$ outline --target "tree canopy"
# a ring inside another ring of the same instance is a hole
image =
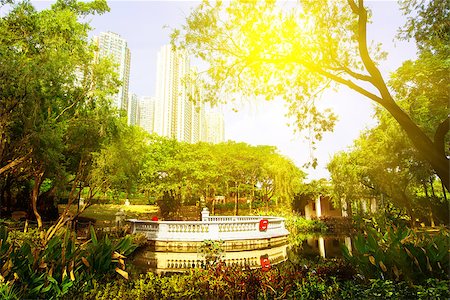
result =
[[[449,131],[447,114],[441,114],[427,120],[429,131],[408,111],[398,103],[402,98],[402,91],[393,92],[378,68],[378,62],[386,56],[379,44],[372,44],[367,38],[367,27],[370,17],[370,10],[364,5],[364,1],[315,1],[305,0],[294,3],[278,3],[274,1],[259,1],[203,2],[194,10],[180,29],[173,30],[172,40],[175,47],[185,49],[208,64],[206,70],[197,72],[189,77],[202,84],[209,101],[216,102],[235,96],[263,96],[268,99],[280,96],[290,104],[290,111],[300,129],[311,128],[316,139],[320,139],[323,131],[332,130],[335,119],[330,111],[320,111],[317,104],[321,91],[337,85],[344,85],[377,104],[395,119],[415,147],[449,189],[449,160],[444,150],[445,137]],[[441,5],[422,1],[405,1],[403,5],[406,13],[411,12],[411,20],[405,28],[404,38],[415,37],[418,44],[424,46],[422,56],[426,56],[425,50],[432,53],[437,49],[444,60],[436,61],[434,57],[429,61],[421,61],[429,66],[426,72],[432,72],[433,85],[438,85],[440,95],[446,95],[448,90],[448,63],[442,63],[448,60],[448,0]],[[414,85],[424,73],[410,72],[405,64],[396,76],[402,82],[409,80],[412,88],[403,90],[403,95],[420,102],[414,91],[426,91],[430,106],[444,112],[443,106],[448,108],[448,103],[442,103],[442,97],[436,98],[432,88],[422,83],[418,90]],[[436,26],[440,33],[427,36],[427,32],[434,31]]]
[[[50,8],[38,12],[29,1],[7,1],[9,12],[0,18],[0,114],[0,168],[2,191],[10,192],[13,185],[28,181],[32,184],[31,202],[39,227],[43,227],[38,209],[38,199],[41,194],[40,186],[46,178],[61,188],[69,182],[76,183],[85,178],[92,152],[99,149],[102,141],[108,131],[109,122],[113,113],[109,106],[109,96],[117,87],[118,82],[109,61],[95,62],[94,57],[94,47],[89,43],[88,34],[90,27],[82,20],[85,15],[102,13],[108,10],[107,1],[99,0],[83,3],[71,0],[59,0]],[[88,118],[90,127],[83,126]],[[93,139],[89,141],[85,140],[86,134]]]

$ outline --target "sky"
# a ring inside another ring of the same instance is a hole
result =
[[[374,126],[372,102],[346,88],[342,88],[335,92],[327,92],[322,96],[326,107],[331,107],[338,116],[338,121],[333,132],[324,134],[323,140],[317,144],[317,148],[312,154],[308,143],[301,134],[294,134],[293,126],[289,126],[290,120],[285,117],[287,110],[282,101],[262,101],[246,102],[236,107],[224,107],[225,127],[225,140],[241,141],[254,145],[274,145],[279,149],[280,153],[290,158],[300,167],[309,162],[312,156],[317,157],[319,163],[316,169],[305,169],[309,180],[330,177],[325,167],[335,152],[347,149],[359,135],[361,130]],[[127,41],[131,54],[130,92],[143,96],[154,96],[156,80],[156,65],[157,53],[162,46],[170,42],[170,34],[173,28],[178,28],[183,24],[191,9],[199,3],[190,1],[108,1],[111,11],[103,15],[90,17],[90,23],[93,28],[91,35],[97,35],[101,32],[111,31],[117,33]],[[388,59],[379,65],[386,79],[404,60],[414,58],[416,51],[414,44],[394,40],[397,30],[405,21],[396,1],[365,1],[373,11],[372,22],[368,27],[368,39],[383,43],[383,49],[389,53]],[[50,1],[33,1],[38,8],[48,6]],[[238,108],[236,112],[231,108]]]

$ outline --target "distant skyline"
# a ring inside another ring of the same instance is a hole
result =
[[[155,96],[157,53],[162,46],[170,42],[170,35],[173,28],[178,28],[183,24],[191,9],[197,5],[200,1],[108,1],[111,11],[102,15],[90,17],[92,29],[91,37],[102,32],[111,31],[116,33],[126,40],[131,51],[130,93],[135,93],[140,96]],[[294,136],[293,127],[288,127],[289,120],[284,117],[287,110],[281,101],[266,102],[261,100],[237,105],[238,112],[233,112],[230,106],[225,108],[225,139],[246,142],[253,145],[264,144],[277,146],[281,153],[289,157],[300,167],[310,159],[308,144],[298,134]],[[347,149],[358,136],[360,131],[375,124],[371,117],[373,113],[372,102],[346,88],[342,88],[337,92],[326,92],[322,98],[340,116],[334,132],[325,134],[322,142],[318,143],[315,155],[319,160],[319,165],[316,170],[308,169],[309,179],[316,179],[329,176],[325,166],[334,152]],[[383,43],[383,49],[389,53],[388,59],[379,65],[386,80],[389,74],[399,67],[404,60],[414,58],[416,50],[414,43],[393,41],[397,30],[406,21],[399,10],[397,1],[367,1],[366,3],[373,11],[372,24],[368,24],[368,39]],[[47,7],[50,1],[33,1],[38,8]]]

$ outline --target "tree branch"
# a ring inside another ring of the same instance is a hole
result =
[[[363,0],[359,0],[359,7],[357,7],[356,13],[353,6],[356,6],[356,4],[352,4],[353,0],[349,0],[349,4],[354,12],[354,13],[358,15],[358,47],[361,59],[368,72],[372,77],[371,83],[380,91],[382,98],[386,101],[393,101],[392,97],[381,74],[379,70],[371,58],[368,50],[367,43],[367,11],[364,7]]]
[[[435,132],[434,137],[434,143],[436,147],[441,154],[445,155],[445,150],[444,146],[445,142],[445,138],[446,134],[450,131],[450,116],[447,116],[447,117],[444,121],[440,123]]]
[[[10,162],[6,165],[0,168],[0,174],[2,174],[10,169],[11,169],[22,163],[26,160],[31,157],[32,151],[32,149],[29,153],[22,157],[18,159],[16,159]]]

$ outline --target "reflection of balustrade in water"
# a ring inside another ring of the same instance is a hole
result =
[[[185,252],[181,253],[177,252],[164,252],[144,251],[133,259],[133,264],[143,270],[141,271],[172,272],[184,271],[191,268],[200,268],[204,267],[206,262],[204,257],[202,254],[195,252]],[[225,263],[228,266],[233,266],[255,268],[261,267],[260,260],[262,256],[267,257],[272,265],[285,261],[287,257],[287,249],[288,245],[284,245],[275,247],[268,249],[244,251],[232,252],[223,252],[221,261]]]

